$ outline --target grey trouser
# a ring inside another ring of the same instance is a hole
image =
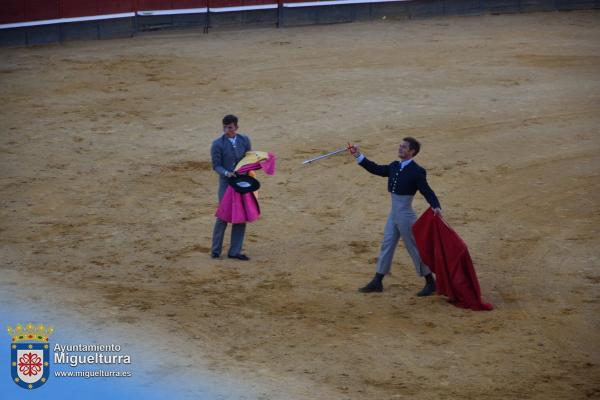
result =
[[[428,267],[421,260],[411,228],[416,220],[416,215],[412,207],[412,201],[414,196],[391,194],[392,200],[391,210],[384,230],[384,235],[375,272],[386,275],[390,270],[394,253],[400,238],[402,238],[404,244],[412,260],[418,275],[423,276],[427,275],[431,272]]]
[[[241,253],[245,234],[246,224],[232,224],[231,239],[230,247],[228,255],[235,256]],[[221,254],[225,231],[228,223],[216,217],[216,220],[213,231],[211,253]],[[228,184],[227,180],[223,178],[219,178],[219,185],[218,198],[220,202],[223,197]]]

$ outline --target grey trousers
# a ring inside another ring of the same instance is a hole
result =
[[[230,248],[228,254],[231,256],[235,256],[241,253],[245,234],[246,224],[232,224]],[[221,254],[226,228],[228,224],[227,222],[216,218],[216,219],[213,231],[211,251],[212,253]],[[219,185],[218,198],[220,202],[228,185],[227,179],[219,178]]]
[[[432,272],[421,260],[411,228],[416,220],[416,215],[412,207],[412,201],[415,196],[391,194],[392,198],[392,206],[384,231],[384,235],[376,268],[376,272],[384,275],[389,273],[396,248],[401,237],[404,244],[412,260],[418,275],[423,276],[427,275]]]

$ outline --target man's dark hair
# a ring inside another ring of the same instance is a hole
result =
[[[416,156],[419,153],[421,144],[420,143],[419,141],[412,137],[406,137],[402,140],[409,143],[409,149],[414,151],[414,155],[412,156]]]
[[[238,119],[235,115],[229,114],[224,117],[222,121],[223,125],[228,125],[232,123],[234,123],[236,126],[238,123]]]

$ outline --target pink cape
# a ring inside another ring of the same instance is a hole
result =
[[[252,193],[238,193],[230,185],[226,190],[217,210],[215,216],[221,220],[235,224],[250,222],[257,220],[260,216],[260,208],[256,196]],[[269,175],[273,175],[275,171],[275,157],[272,153],[268,153],[268,159],[264,161],[245,165],[236,172],[241,173],[245,173],[252,170],[263,169]]]
[[[480,287],[466,244],[450,226],[440,217],[435,215],[430,207],[415,223],[412,228],[418,249],[423,262],[436,274],[436,285],[437,293],[447,296],[449,302],[459,307],[477,310],[492,310],[492,304],[482,302]]]

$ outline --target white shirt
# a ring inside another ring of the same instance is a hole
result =
[[[412,162],[412,159],[407,160],[401,161],[401,170],[403,170],[406,166]]]
[[[237,135],[232,138],[228,138],[228,139],[231,143],[234,148],[235,148],[236,141],[237,137]]]
[[[227,137],[229,138],[227,138],[235,149],[236,145],[237,134],[232,138]],[[227,171],[228,173],[232,173],[231,171]]]

